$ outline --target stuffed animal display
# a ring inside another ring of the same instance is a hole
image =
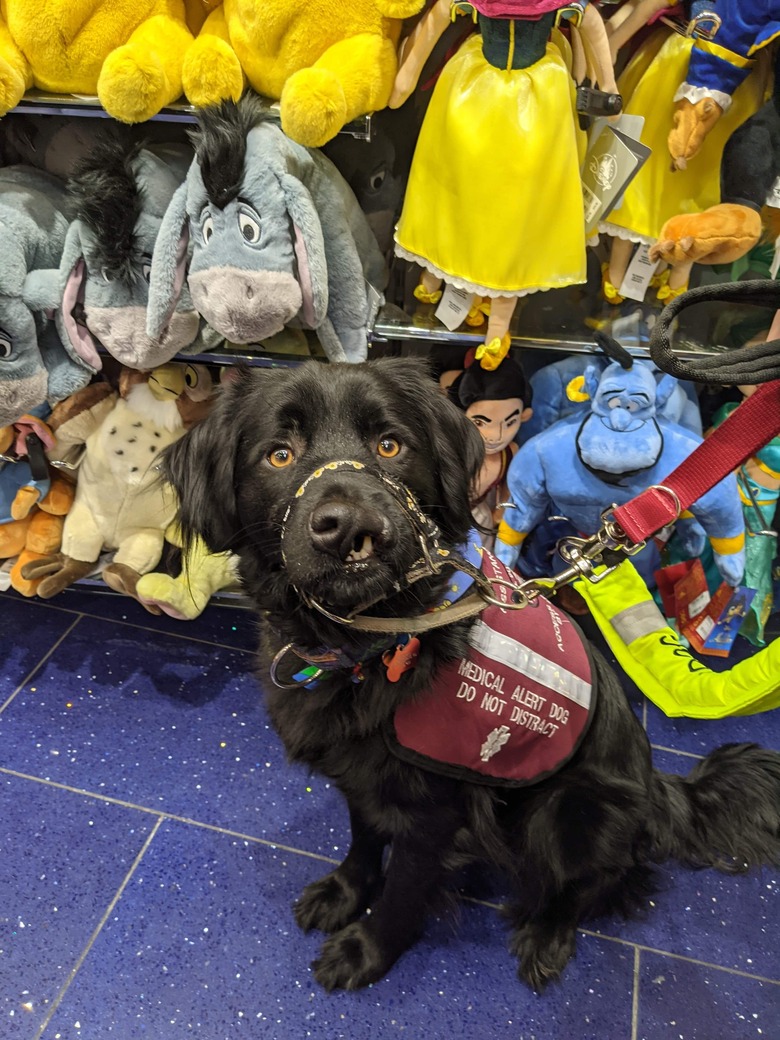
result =
[[[566,517],[581,534],[592,534],[600,528],[603,511],[628,501],[646,487],[658,483],[692,452],[702,438],[658,415],[659,409],[674,389],[674,378],[665,374],[658,382],[650,365],[638,360],[627,369],[615,361],[604,369],[586,368],[580,393],[587,393],[592,406],[583,418],[579,413],[557,421],[521,446],[510,465],[507,480],[512,508],[507,509],[498,531],[495,553],[507,565],[515,565],[524,538],[551,514]],[[704,547],[703,534],[709,538],[716,564],[724,580],[734,587],[740,583],[745,565],[745,527],[735,476],[727,476],[691,506],[691,516],[678,522],[684,546],[690,556],[698,556]],[[659,560],[658,548],[651,542],[633,560],[646,582],[652,587]]]
[[[383,108],[389,99],[397,68],[396,49],[403,19],[416,14],[424,7],[424,0],[308,0],[305,4],[295,0],[225,0],[208,17],[193,46],[186,53],[183,72],[184,91],[191,102],[201,108],[226,100],[238,101],[247,82],[260,94],[281,102],[282,129],[290,138],[307,147],[321,147],[355,117]]]
[[[518,299],[527,294],[586,282],[585,226],[580,171],[584,145],[575,110],[575,89],[570,48],[556,26],[556,10],[565,6],[555,2],[474,0],[479,33],[469,37],[447,64],[439,77],[419,136],[395,238],[397,255],[424,268],[415,296],[423,303],[439,301],[443,281],[490,302],[485,342],[477,360],[487,355],[495,368],[509,348],[509,325]],[[390,106],[400,105],[409,95],[434,44],[450,22],[450,0],[436,0],[407,40]],[[594,61],[591,76],[603,89],[617,95],[604,27],[596,7],[586,6],[581,27]],[[446,178],[440,171],[444,156],[448,157]]]
[[[765,47],[777,30],[780,7],[775,0],[755,4],[750,0],[719,0],[716,10],[720,21],[715,40],[700,37],[695,20],[688,33],[661,26],[640,45],[617,82],[624,101],[624,113],[642,119],[641,140],[652,149],[650,157],[627,187],[618,206],[599,225],[599,230],[612,239],[609,261],[603,272],[603,296],[612,304],[622,303],[620,289],[636,244],[651,246],[664,237],[664,224],[674,216],[705,212],[720,201],[719,178],[721,155],[732,133],[763,104],[772,68]],[[686,291],[694,258],[683,251],[665,251],[673,266],[658,273],[652,284],[661,304]],[[657,0],[648,0],[640,10],[657,14]]]
[[[44,451],[55,443],[51,426],[35,416],[25,415],[11,426],[0,429],[0,456],[6,461],[0,462],[0,560],[14,560],[9,573],[10,587],[28,598],[36,593],[37,582],[23,577],[21,571],[25,564],[45,557],[60,549],[64,519],[74,500],[74,485],[50,468]]]
[[[163,448],[183,435],[188,426],[206,414],[212,389],[211,375],[205,367],[168,364],[155,369],[147,375],[127,369],[122,374],[119,393],[105,398],[94,412],[91,430],[80,429],[75,436],[84,437],[84,453],[79,468],[75,499],[63,527],[61,551],[22,567],[23,578],[41,580],[36,593],[42,598],[50,598],[94,570],[102,551],[114,550],[113,560],[101,570],[105,582],[118,591],[135,597],[139,576],[155,569],[162,554],[165,531],[176,515],[176,501],[170,489],[159,479],[155,464]]]
[[[157,237],[151,268],[148,335],[157,341],[175,312],[189,259],[187,280],[195,307],[212,328],[234,344],[261,342],[291,324],[315,331],[330,361],[360,361],[367,357],[367,332],[379,307],[386,278],[385,262],[368,223],[345,179],[322,153],[296,144],[268,119],[262,106],[249,95],[236,105],[229,101],[201,112],[195,157],[184,184],[174,194]]]
[[[8,0],[3,5],[0,38],[0,114],[4,114],[18,103],[26,90],[34,86],[49,92],[97,95],[106,111],[117,120],[133,124],[150,118],[182,95],[182,63],[194,39],[186,23],[185,0],[144,0],[140,4],[113,5],[108,10],[100,0],[37,0]]]

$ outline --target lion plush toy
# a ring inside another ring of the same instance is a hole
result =
[[[397,47],[402,19],[417,14],[424,6],[424,0],[315,0],[264,0],[226,0],[208,16],[197,40],[186,56],[182,75],[185,94],[192,103],[200,108],[225,100],[238,101],[247,83],[259,94],[281,102],[282,129],[290,138],[308,147],[321,147],[348,122],[363,114],[386,107],[397,71]]]
[[[99,0],[4,0],[0,22],[0,116],[16,106],[26,90],[35,87],[51,92],[97,95],[103,107],[115,119],[128,123],[145,121],[182,95],[182,61],[194,38],[187,25],[185,0],[139,0],[134,4],[106,4]],[[189,0],[196,12],[203,4]]]

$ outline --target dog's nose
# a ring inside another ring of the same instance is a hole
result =
[[[370,507],[336,500],[321,503],[312,511],[309,521],[310,535],[312,543],[316,549],[336,556],[344,562],[354,562],[369,558],[383,541],[386,529],[386,521],[380,513]]]

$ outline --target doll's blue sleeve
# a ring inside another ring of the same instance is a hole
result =
[[[505,509],[496,540],[495,553],[500,560],[509,566],[515,565],[523,537],[547,516],[550,510],[550,500],[547,492],[544,462],[539,449],[542,435],[524,444],[514,457],[507,473],[507,483],[510,505]]]
[[[723,21],[713,40],[696,39],[692,48],[685,84],[716,96],[720,94],[731,96],[755,66],[755,53],[780,34],[780,2],[776,0],[718,0],[717,11]]]

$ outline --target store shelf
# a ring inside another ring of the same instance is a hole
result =
[[[27,91],[21,102],[8,113],[14,113],[30,115],[50,115],[76,117],[112,118],[102,107],[97,96],[85,95],[62,95],[36,90]],[[185,102],[178,102],[164,108],[149,121],[156,122],[167,122],[193,124],[197,122],[195,107]],[[362,140],[370,141],[372,128],[372,116],[368,114],[346,124],[340,133]],[[270,119],[280,122],[280,103],[269,101],[267,105]]]

